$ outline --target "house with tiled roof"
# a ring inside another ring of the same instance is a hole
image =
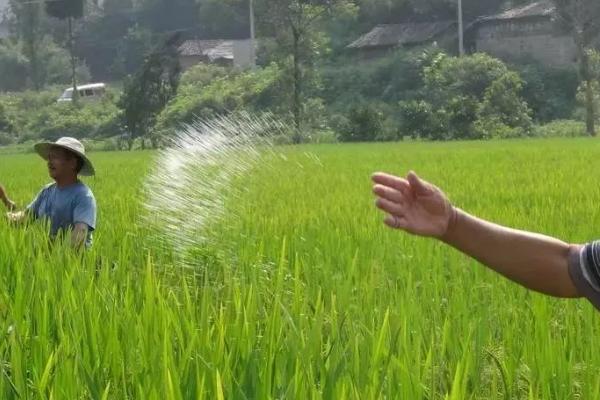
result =
[[[199,63],[215,64],[219,65],[243,68],[252,67],[254,64],[252,46],[252,40],[188,40],[182,43],[179,49],[179,56],[182,69],[186,70]]]
[[[384,55],[392,50],[400,48],[408,48],[421,45],[429,45],[435,43],[449,46],[456,48],[457,28],[457,23],[454,21],[442,21],[438,22],[403,23],[395,24],[383,24],[375,26],[372,30],[366,33],[347,46],[348,49],[359,54],[365,59],[373,59]]]
[[[577,50],[573,36],[556,22],[556,10],[552,1],[544,0],[507,10],[498,14],[479,18],[466,28],[467,47],[470,52],[484,52],[505,60],[534,60],[546,65],[558,67],[564,67],[572,65],[577,62]]]

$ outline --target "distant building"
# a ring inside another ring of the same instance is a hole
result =
[[[440,22],[410,23],[378,25],[369,32],[360,37],[346,48],[356,51],[363,59],[374,59],[383,56],[392,50],[399,48],[408,48],[420,45],[429,45],[435,43],[451,52],[456,52],[457,44],[457,23],[454,21],[444,21]]]
[[[466,30],[468,49],[472,51],[484,52],[502,59],[514,60],[530,58],[546,65],[561,67],[569,66],[577,62],[577,50],[575,42],[571,34],[560,28],[554,21],[556,9],[550,0],[536,2],[528,5],[511,9],[496,15],[481,17],[469,26]]]
[[[245,40],[186,40],[179,48],[179,56],[182,69],[186,70],[199,63],[205,63],[242,68],[254,67],[255,63],[253,59],[252,40],[247,39]]]

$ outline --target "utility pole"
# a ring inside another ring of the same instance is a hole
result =
[[[256,52],[255,29],[254,12],[253,5],[253,0],[249,0],[249,4],[250,26],[250,34],[251,38],[250,42],[251,50],[250,48],[251,54],[251,62],[252,68],[256,68]]]
[[[459,50],[459,54],[461,57],[464,56],[465,52],[464,47],[464,40],[463,19],[462,4],[462,0],[458,0],[458,28]]]

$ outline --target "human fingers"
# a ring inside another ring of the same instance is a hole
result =
[[[432,185],[420,178],[414,171],[410,171],[408,174],[406,179],[414,193],[418,195],[429,195],[432,191]]]
[[[396,229],[401,229],[406,230],[408,227],[408,223],[407,219],[403,216],[393,215],[387,215],[385,219],[384,218],[384,223],[391,228]]]
[[[403,215],[405,211],[405,207],[401,204],[388,200],[384,198],[378,198],[375,203],[378,208],[385,212],[389,214],[396,215]]]
[[[373,187],[373,193],[378,196],[396,203],[403,204],[406,200],[404,194],[400,191],[390,187],[378,184]]]
[[[372,179],[374,183],[392,188],[399,191],[407,196],[410,192],[410,184],[406,179],[385,173],[381,172],[378,172],[372,175]]]

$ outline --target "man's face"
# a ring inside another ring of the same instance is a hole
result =
[[[49,174],[54,180],[74,175],[77,176],[77,158],[72,154],[66,150],[58,147],[53,147],[49,150],[47,166],[48,165]]]

